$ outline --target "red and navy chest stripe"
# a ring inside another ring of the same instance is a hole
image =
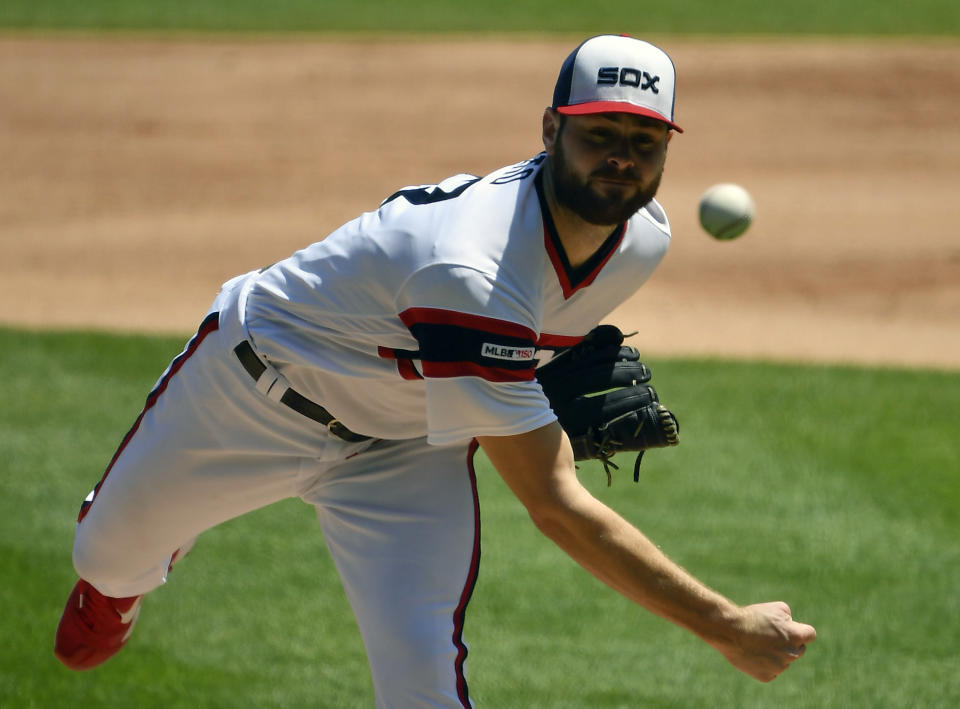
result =
[[[493,318],[434,308],[411,308],[399,314],[400,318],[416,339],[419,345],[417,352],[403,352],[407,356],[416,355],[421,364],[423,376],[430,378],[444,378],[464,376],[476,376],[492,382],[530,381],[534,379],[535,355],[537,332],[517,324]],[[399,360],[403,358],[396,351],[391,351]],[[391,356],[382,350],[381,356]]]

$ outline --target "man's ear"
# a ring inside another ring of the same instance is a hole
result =
[[[552,154],[558,137],[560,118],[559,114],[552,108],[548,107],[544,111],[542,119],[542,139],[544,148],[548,155]]]

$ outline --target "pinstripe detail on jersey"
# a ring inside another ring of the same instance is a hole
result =
[[[626,224],[619,226],[608,238],[597,252],[582,266],[574,268],[570,266],[556,231],[550,227],[553,225],[544,219],[544,238],[545,248],[559,280],[564,298],[568,299],[578,291],[592,284],[619,246],[626,231]]]
[[[537,342],[537,346],[541,348],[552,349],[559,349],[573,346],[579,344],[584,338],[584,336],[572,336],[554,335],[542,333]]]
[[[408,380],[420,380],[424,379],[423,375],[418,371],[412,360],[397,358],[397,369],[402,378]]]
[[[400,318],[418,341],[422,372],[425,377],[444,378],[463,376],[475,376],[494,382],[530,381],[534,379],[536,333],[528,328],[508,321],[434,308],[411,308],[400,313]]]
[[[420,358],[420,353],[416,351],[390,348],[378,346],[378,355],[383,358],[396,360],[397,369],[402,378],[408,380],[420,380],[424,378],[417,369],[413,361]]]
[[[558,278],[564,299],[568,299],[578,291],[592,284],[603,268],[617,250],[626,232],[626,223],[619,225],[607,238],[595,253],[582,265],[575,267],[571,266],[548,208],[542,185],[542,171],[536,175],[535,184],[542,214],[545,249]]]

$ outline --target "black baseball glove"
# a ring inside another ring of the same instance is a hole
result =
[[[536,370],[536,375],[562,427],[570,439],[576,460],[598,459],[603,462],[609,485],[612,480],[610,468],[618,469],[611,459],[614,454],[623,451],[638,451],[633,479],[638,482],[640,461],[646,449],[677,445],[679,441],[679,425],[674,414],[660,403],[655,389],[649,385],[651,373],[648,367],[639,360],[639,353],[635,348],[623,345],[624,334],[614,325],[600,325],[588,333],[581,343],[560,351],[547,363]]]

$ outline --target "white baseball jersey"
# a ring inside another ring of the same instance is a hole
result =
[[[539,177],[544,155],[481,178],[461,174],[437,185],[407,188],[318,243],[265,270],[240,276],[225,284],[196,335],[163,374],[80,514],[73,559],[79,575],[109,597],[143,595],[164,582],[172,563],[208,528],[279,500],[295,496],[313,505],[365,643],[378,709],[473,707],[467,686],[465,620],[480,561],[480,506],[473,462],[474,436],[520,434],[555,420],[535,377],[537,349],[572,345],[646,280],[668,248],[669,230],[663,211],[654,201],[617,230],[587,264],[571,269],[546,209]],[[327,424],[287,405],[281,379],[354,432],[373,438],[343,437]]]
[[[378,210],[363,215],[251,279],[239,311],[257,351],[276,366],[300,393],[322,404],[351,430],[377,438],[404,439],[427,435],[430,444],[449,444],[482,435],[507,435],[527,432],[556,419],[534,377],[535,349],[573,344],[646,281],[664,256],[671,235],[665,212],[655,200],[615,231],[591,261],[575,269],[569,265],[545,204],[540,176],[545,154],[485,176],[457,175],[436,185],[404,188],[382,203]]]

